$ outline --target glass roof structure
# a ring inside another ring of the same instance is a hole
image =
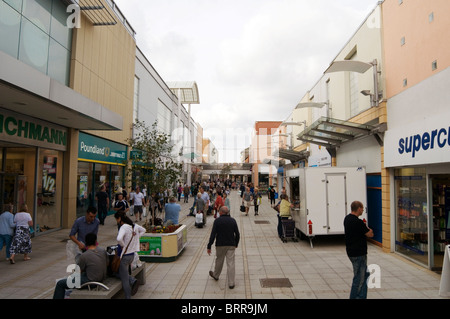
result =
[[[195,81],[187,81],[183,82],[167,82],[168,87],[169,87],[173,94],[177,96],[181,103],[192,104],[200,104],[199,97],[198,87]]]
[[[357,139],[364,136],[372,135],[378,132],[378,128],[374,126],[335,119],[326,117],[322,117],[315,122],[298,135],[298,139],[302,141],[323,146],[329,148],[335,148],[346,142]]]

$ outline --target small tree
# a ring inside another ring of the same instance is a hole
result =
[[[150,195],[164,190],[173,187],[174,183],[181,177],[182,171],[182,164],[177,162],[172,153],[173,149],[173,145],[171,142],[171,136],[157,129],[157,121],[153,124],[151,128],[146,125],[144,121],[137,120],[133,125],[135,136],[127,141],[132,151],[131,156],[131,164],[127,166],[127,179],[133,184],[147,185],[147,193]],[[154,225],[155,217],[152,212],[152,225]]]

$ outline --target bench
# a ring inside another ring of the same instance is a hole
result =
[[[118,293],[122,290],[122,283],[120,278],[114,277],[108,277],[102,282],[88,282],[84,284],[78,289],[74,289],[70,294],[70,299],[111,299]],[[146,281],[145,271],[146,263],[142,263],[140,266],[131,271],[131,275],[137,279],[139,285],[144,285]]]

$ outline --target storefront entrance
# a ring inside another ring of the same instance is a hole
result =
[[[433,252],[432,259],[432,270],[441,270],[443,265],[444,251],[446,245],[450,244],[450,217],[449,219],[450,211],[450,174],[445,175],[430,175],[430,178],[432,190],[432,205],[433,209],[432,220],[432,245],[431,247]]]

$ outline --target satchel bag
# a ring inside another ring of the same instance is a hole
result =
[[[116,253],[114,256],[112,261],[111,262],[111,271],[114,273],[118,273],[121,261],[122,256],[125,255],[128,248],[135,234],[133,229],[133,232],[132,237],[130,240],[125,250],[121,256],[118,255],[116,251]]]

